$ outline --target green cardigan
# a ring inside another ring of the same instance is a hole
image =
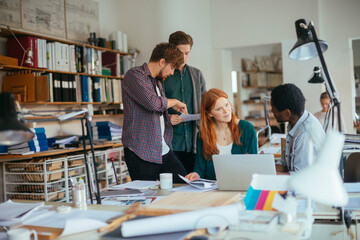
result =
[[[236,145],[234,142],[231,151],[232,154],[257,154],[257,141],[255,129],[251,123],[240,119],[238,126],[242,131],[240,139],[241,145]],[[217,179],[216,178],[215,172],[212,160],[207,160],[203,157],[202,153],[203,146],[203,142],[198,134],[197,139],[197,150],[195,164],[194,168],[194,172],[197,172],[200,176],[202,178],[213,180]]]

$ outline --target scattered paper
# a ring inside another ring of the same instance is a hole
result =
[[[0,220],[14,220],[19,219],[23,220],[24,219],[34,211],[44,205],[44,202],[36,203],[22,203],[14,202],[10,200],[9,200],[1,204],[0,205]]]
[[[123,184],[113,186],[113,189],[148,189],[151,187],[159,185],[161,183],[158,181],[150,181],[137,180]]]
[[[177,192],[204,192],[214,190],[212,189],[201,189],[194,187],[190,185],[184,185],[179,187],[173,188],[172,187],[172,191]]]
[[[184,121],[182,122],[195,121],[200,119],[200,114],[187,114],[181,113],[183,114],[179,115],[179,117],[184,119]]]
[[[145,194],[140,191],[141,190],[135,189],[131,189],[127,190],[121,189],[108,189],[110,190],[102,191],[101,194],[100,194],[102,198],[105,197],[111,197],[122,196],[126,197],[135,196],[142,196]]]
[[[205,189],[210,190],[217,189],[217,182],[214,180],[201,179],[201,178],[196,180],[190,181],[185,177],[178,174],[179,177],[184,181],[190,185],[196,188],[203,190]]]
[[[271,136],[270,141],[272,144],[276,144],[281,143],[281,138],[286,138],[286,134],[273,133]]]
[[[70,219],[66,220],[65,228],[64,229],[61,235],[61,236],[65,236],[82,232],[93,230],[104,227],[107,225],[106,223],[98,220],[83,218],[77,218],[75,219]]]
[[[124,214],[121,212],[106,211],[90,210],[81,210],[72,208],[70,212],[66,213],[57,213],[56,211],[52,211],[44,217],[39,217],[35,219],[24,220],[24,225],[29,225],[45,227],[61,228],[64,229],[68,220],[71,219],[91,219],[100,221],[105,223],[109,219]],[[83,225],[79,226],[79,230],[83,230],[82,226],[85,224],[81,224]]]
[[[280,153],[281,149],[281,147],[263,147],[265,148],[261,148],[259,152],[262,154],[273,154]]]

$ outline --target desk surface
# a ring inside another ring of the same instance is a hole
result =
[[[245,239],[282,239],[286,240],[299,239],[302,229],[297,233],[289,233],[281,231],[281,225],[277,225],[271,232],[255,232],[235,230],[227,230],[219,233],[215,235],[207,236],[210,240],[221,239],[236,239],[240,238]],[[97,231],[90,231],[57,238],[67,240],[72,239],[86,239],[91,240],[100,239],[106,232],[101,233],[97,233]],[[88,209],[96,210],[111,211],[124,212],[129,208],[126,206],[119,206],[97,205],[88,205]],[[155,190],[155,195],[160,196],[165,196],[174,192],[166,190]],[[67,205],[71,204],[67,203],[47,202],[46,204],[56,206]],[[247,194],[244,192],[240,192],[241,196],[243,197]]]

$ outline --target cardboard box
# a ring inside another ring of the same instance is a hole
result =
[[[18,66],[18,59],[16,58],[5,56],[0,55],[0,64],[8,65],[17,66]]]

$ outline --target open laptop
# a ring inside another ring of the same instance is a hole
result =
[[[217,182],[219,190],[234,190],[247,191],[251,181],[252,175],[256,173],[261,174],[276,174],[275,163],[273,154],[235,154],[231,155],[213,155],[213,160]]]

